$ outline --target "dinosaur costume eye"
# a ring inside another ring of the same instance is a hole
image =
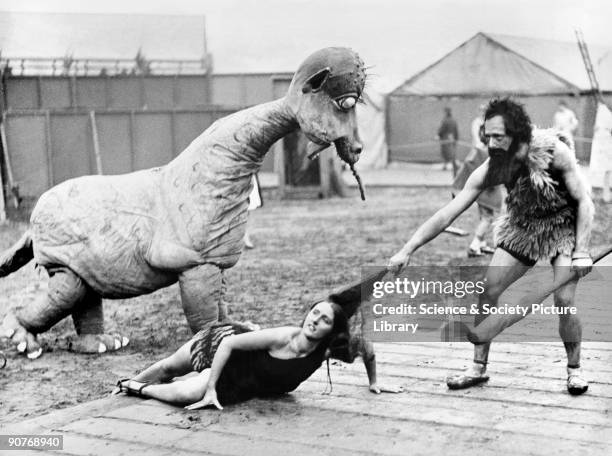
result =
[[[342,97],[335,100],[334,101],[334,102],[338,108],[344,111],[348,111],[352,109],[356,104],[358,100],[357,101],[357,97],[353,96],[345,96],[347,97]]]

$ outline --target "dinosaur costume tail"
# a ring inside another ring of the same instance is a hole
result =
[[[31,234],[28,230],[12,247],[0,255],[0,277],[4,277],[16,271],[28,263],[33,257],[32,239]]]

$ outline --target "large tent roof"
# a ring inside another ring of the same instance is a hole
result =
[[[590,90],[591,88],[582,57],[576,42],[566,42],[538,39],[508,35],[491,34],[490,37],[520,55],[524,56],[532,61],[537,63],[583,90]],[[612,48],[587,43],[589,53],[601,90],[608,91],[612,90]]]
[[[505,35],[486,34],[481,32],[476,35],[431,65],[409,79],[391,93],[438,96],[472,96],[496,94],[530,95],[553,94],[569,94],[591,89],[579,48],[576,43],[562,42]],[[598,46],[589,46],[590,55],[602,90],[612,90],[612,49]]]

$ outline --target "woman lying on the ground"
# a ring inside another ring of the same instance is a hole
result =
[[[117,391],[181,405],[190,404],[187,408],[196,409],[213,405],[222,410],[222,404],[236,403],[258,396],[266,396],[286,393],[292,391],[313,374],[328,357],[351,363],[357,355],[362,355],[372,392],[401,392],[401,388],[378,386],[376,378],[375,357],[371,343],[361,338],[350,338],[347,317],[340,304],[328,301],[322,301],[312,306],[300,327],[281,327],[259,330],[250,330],[246,325],[233,322],[212,324],[198,333],[172,355],[154,364],[132,379],[118,381]],[[199,374],[185,379],[171,382],[173,378],[183,376],[194,371]]]

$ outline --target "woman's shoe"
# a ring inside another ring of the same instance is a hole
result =
[[[146,397],[143,392],[143,389],[147,386],[149,386],[149,383],[143,382],[139,382],[134,380],[128,379],[120,379],[117,383],[115,388],[111,394],[115,395],[120,393],[124,393],[129,396],[134,396],[143,398]]]

